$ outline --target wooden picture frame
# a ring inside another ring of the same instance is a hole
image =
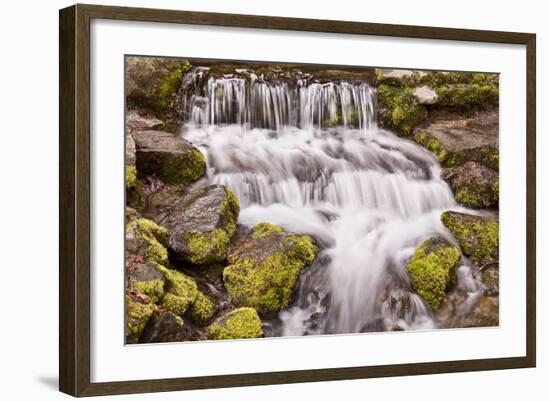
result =
[[[536,246],[536,141],[535,137],[536,111],[536,38],[535,34],[336,21],[244,15],[86,5],[79,4],[60,10],[59,20],[60,34],[59,106],[60,136],[60,195],[59,208],[60,224],[59,363],[59,387],[62,392],[75,396],[87,396],[259,385],[397,376],[534,367],[536,363],[536,282],[535,254]],[[526,280],[526,356],[517,357],[324,369],[162,379],[92,383],[90,379],[91,345],[90,322],[90,174],[90,22],[93,18],[116,20],[190,24],[218,26],[382,36],[409,38],[485,42],[524,45],[526,49],[527,93],[527,112],[526,127],[527,153]]]

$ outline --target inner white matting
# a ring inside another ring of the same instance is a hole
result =
[[[91,187],[91,251],[92,381],[96,382],[325,368],[521,356],[525,355],[525,291],[526,137],[525,46],[430,40],[420,40],[366,36],[191,26],[191,25],[93,20],[91,27],[91,102],[92,106],[91,159],[92,174]],[[500,73],[500,281],[500,328],[487,328],[307,337],[124,346],[124,116],[124,54],[328,64],[496,72]]]

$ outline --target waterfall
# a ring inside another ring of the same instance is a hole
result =
[[[412,292],[406,269],[406,261],[421,242],[434,234],[453,240],[439,221],[440,211],[457,207],[450,189],[440,177],[440,165],[431,153],[413,143],[376,126],[376,90],[363,82],[317,82],[308,74],[298,73],[293,76],[265,78],[253,71],[243,69],[221,75],[211,74],[207,68],[196,68],[184,77],[178,100],[181,119],[185,121],[181,134],[200,148],[207,158],[209,181],[229,187],[241,201],[240,224],[252,226],[264,220],[289,230],[314,236],[322,249],[313,265],[302,273],[293,304],[265,327],[266,335],[297,335],[433,328],[435,323],[420,297]]]

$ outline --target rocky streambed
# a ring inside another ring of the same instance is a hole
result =
[[[245,65],[137,57],[127,64],[126,163],[126,338],[128,343],[255,338],[266,336],[324,334],[376,331],[489,326],[498,325],[498,76],[487,74],[420,72],[401,70],[344,69],[258,64]]]

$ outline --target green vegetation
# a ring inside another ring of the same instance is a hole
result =
[[[499,224],[496,219],[489,217],[484,217],[448,211],[441,214],[441,221],[449,230],[458,241],[463,253],[471,258],[472,261],[478,264],[487,263],[493,261],[498,260],[499,228]]]
[[[165,75],[159,78],[153,87],[149,96],[149,106],[160,116],[164,116],[170,112],[173,108],[178,89],[179,89],[184,74],[190,70],[191,66],[187,60],[178,66],[174,67]]]
[[[161,302],[166,307],[173,313],[181,317],[186,312],[188,308],[196,299],[198,292],[197,286],[193,279],[178,271],[164,268],[162,270],[165,276],[166,281],[165,288],[165,294]]]
[[[265,222],[261,222],[254,227],[252,231],[252,235],[254,239],[258,239],[263,238],[272,234],[273,233],[283,233],[283,230],[279,227],[275,225]]]
[[[137,210],[143,209],[144,204],[141,184],[137,178],[137,172],[135,166],[126,166],[126,172],[125,176],[126,184],[126,204]]]
[[[192,320],[199,324],[204,324],[211,320],[214,315],[216,311],[216,306],[213,301],[199,290],[195,299],[187,311],[187,313]]]
[[[406,135],[410,134],[415,126],[427,118],[427,111],[425,107],[418,104],[416,99],[413,94],[415,88],[400,88],[383,84],[378,87],[378,101],[379,107],[386,110],[386,112],[381,122],[383,126],[394,129]]]
[[[429,309],[436,310],[445,296],[445,290],[451,282],[456,268],[461,258],[461,254],[458,248],[441,238],[432,238],[423,242],[415,251],[413,256],[407,265],[413,288],[424,300]]]
[[[132,297],[126,294],[126,339],[127,343],[132,344],[137,343],[141,334],[154,310],[154,305],[151,303],[143,303],[136,300]]]
[[[153,263],[164,266],[168,266],[168,255],[167,251],[168,239],[168,234],[166,229],[147,219],[142,218],[138,218],[130,221],[127,225],[126,230],[127,248],[132,248],[136,254],[144,251],[147,260]]]
[[[252,308],[245,307],[233,310],[216,322],[211,325],[208,332],[208,338],[211,340],[236,339],[243,339],[258,338],[263,336],[262,325],[261,321],[256,311]]]

